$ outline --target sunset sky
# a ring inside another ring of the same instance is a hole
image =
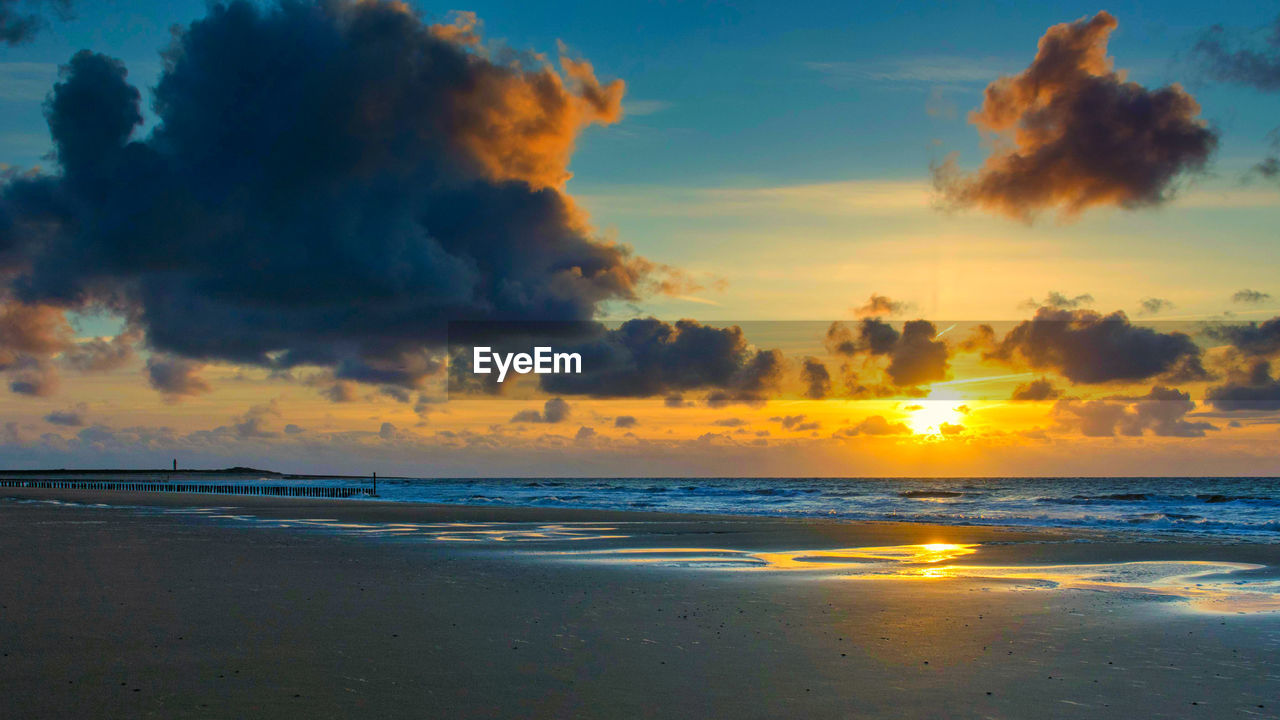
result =
[[[1012,4],[577,3],[555,8],[492,1],[463,7],[346,1],[291,6],[120,1],[69,6],[0,2],[0,418],[0,467],[251,466],[298,472],[434,475],[1280,475],[1280,241],[1280,20],[1273,5],[1171,3],[1016,7]],[[448,322],[601,320],[594,336],[574,342],[604,358],[582,377],[510,383],[498,397],[449,383]]]

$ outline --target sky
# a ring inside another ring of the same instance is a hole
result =
[[[462,7],[391,3],[39,2],[0,0],[0,402],[0,466],[23,467],[260,466],[283,471],[422,475],[1280,475],[1280,370],[1280,309],[1276,127],[1280,124],[1280,8],[1272,4],[1057,4],[1029,8],[1008,3],[479,3]],[[463,387],[445,339],[450,321],[599,321],[578,344],[600,361],[584,378],[518,382],[496,394]]]

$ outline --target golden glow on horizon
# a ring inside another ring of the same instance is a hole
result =
[[[905,421],[908,427],[917,435],[943,435],[944,425],[955,426],[960,425],[963,418],[960,408],[964,403],[957,401],[947,401],[925,400],[910,407],[908,416]]]

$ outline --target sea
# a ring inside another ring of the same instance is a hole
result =
[[[396,477],[378,479],[377,500],[469,505],[552,507],[665,512],[937,523],[941,524],[1138,530],[1280,543],[1280,478],[1240,477],[1197,478],[1161,477],[842,478],[477,478],[455,479]],[[369,479],[342,477],[292,477],[201,474],[200,483],[293,484],[360,487],[372,489]],[[195,478],[172,477],[173,483]]]
[[[1011,477],[936,479],[886,478],[635,478],[579,479],[510,478],[456,479],[389,478],[378,481],[378,494],[382,500],[475,505],[557,507],[914,522],[973,525],[1150,530],[1280,541],[1280,478],[1188,478]]]

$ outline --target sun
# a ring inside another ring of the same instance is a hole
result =
[[[909,410],[909,414],[905,421],[906,425],[917,435],[941,435],[943,424],[959,425],[963,416],[959,409],[963,403],[956,401],[922,400]]]

